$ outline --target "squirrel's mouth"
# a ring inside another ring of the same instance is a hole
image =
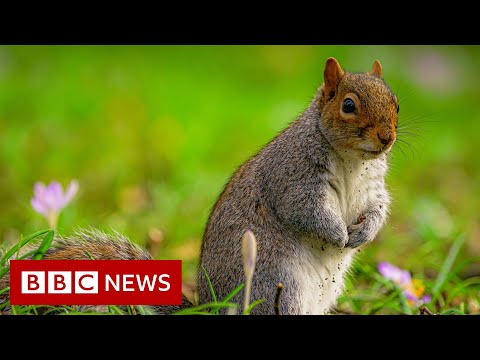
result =
[[[390,143],[386,145],[382,148],[378,150],[373,150],[362,148],[358,149],[365,155],[366,154],[368,154],[372,156],[377,157],[382,154],[384,153],[388,153],[389,151],[392,147],[395,140]]]

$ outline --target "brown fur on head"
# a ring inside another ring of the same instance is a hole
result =
[[[321,131],[333,147],[340,153],[353,152],[364,158],[375,158],[390,150],[396,138],[396,128],[398,121],[398,112],[399,108],[397,98],[382,78],[382,68],[380,63],[377,59],[369,73],[354,73],[344,72],[335,58],[329,58],[326,63],[324,73],[324,83],[321,87],[318,95],[319,109],[322,114],[321,119]]]

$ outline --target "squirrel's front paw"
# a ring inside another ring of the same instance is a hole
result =
[[[345,227],[339,226],[332,229],[331,229],[330,233],[325,237],[325,241],[331,245],[338,248],[342,249],[346,246],[349,239],[347,230]]]
[[[366,243],[371,241],[372,240],[369,233],[366,231],[367,229],[362,222],[359,224],[354,224],[347,227],[348,235],[348,241],[346,245],[346,246],[351,248],[355,248]]]

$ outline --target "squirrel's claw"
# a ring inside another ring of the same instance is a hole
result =
[[[349,238],[346,247],[352,248],[356,248],[362,245],[371,241],[372,240],[369,235],[367,231],[365,226],[362,226],[363,222],[359,224],[354,224],[347,227],[347,230]]]
[[[347,229],[345,228],[341,228],[340,226],[334,229],[336,230],[329,233],[329,236],[325,238],[325,241],[331,245],[337,248],[342,249],[347,245],[349,239]]]

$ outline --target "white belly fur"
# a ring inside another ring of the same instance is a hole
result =
[[[299,255],[292,265],[301,291],[301,314],[327,314],[335,304],[338,297],[343,292],[344,278],[351,264],[355,250],[350,248],[338,249],[326,244],[318,244],[312,245],[311,239],[304,239]],[[379,190],[384,191],[386,190],[375,188],[372,178],[383,178],[386,171],[386,162],[375,160],[363,160],[359,162],[345,160],[335,170],[336,177],[331,180],[331,184],[335,187],[328,190],[329,196],[328,204],[344,221],[347,226],[354,224],[368,205],[370,199],[374,198]]]
[[[328,188],[329,197],[328,198],[329,205],[334,211],[339,213],[347,226],[356,223],[358,218],[366,209],[371,201],[375,201],[376,195],[380,192],[386,192],[384,185],[384,177],[387,169],[386,158],[382,157],[381,159],[368,160],[346,159],[337,163],[334,170],[335,176],[329,181],[332,187]],[[381,185],[379,189],[379,179]]]
[[[328,313],[338,297],[343,292],[344,279],[352,260],[352,255],[356,251],[349,248],[339,249],[334,248],[328,245],[323,245],[323,250],[309,247],[305,244],[295,261],[295,263],[291,264],[296,275],[301,295],[301,314],[306,314],[319,315]]]

